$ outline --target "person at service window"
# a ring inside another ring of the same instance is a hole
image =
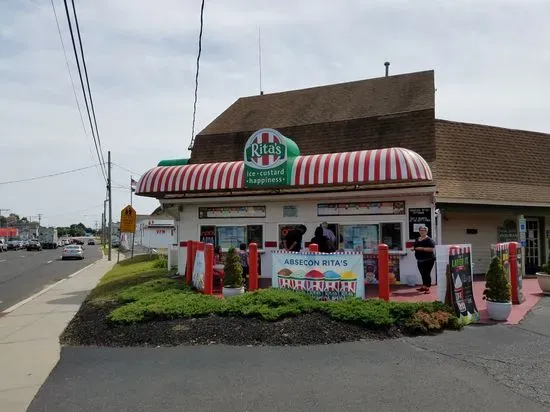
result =
[[[284,247],[286,251],[300,252],[302,247],[302,243],[303,235],[306,233],[307,229],[305,225],[299,225],[292,230],[288,232],[284,239]]]
[[[422,278],[423,285],[419,288],[417,290],[426,294],[430,294],[430,288],[432,283],[431,272],[436,260],[434,251],[435,249],[435,243],[428,235],[428,228],[422,225],[419,229],[420,236],[416,239],[412,250],[414,250],[418,268]]]
[[[317,244],[319,252],[324,253],[334,253],[335,249],[332,243],[327,236],[324,235],[324,229],[322,226],[318,226],[314,232],[314,236],[311,240],[311,243]]]

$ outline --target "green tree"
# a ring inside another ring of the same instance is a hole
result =
[[[243,270],[242,266],[240,262],[240,256],[236,252],[235,248],[231,247],[228,251],[225,261],[224,270],[223,283],[225,287],[230,288],[239,288],[243,286]]]
[[[3,216],[0,215],[0,227],[6,227],[7,225],[7,218]]]
[[[485,299],[494,302],[506,303],[511,301],[511,294],[510,285],[507,279],[503,266],[499,257],[495,256],[492,260],[488,271],[486,275],[486,288],[483,293]]]

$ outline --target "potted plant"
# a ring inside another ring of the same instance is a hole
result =
[[[542,271],[536,273],[539,286],[544,294],[546,295],[550,295],[550,260],[548,263],[543,265],[542,267]]]
[[[510,285],[508,281],[502,264],[499,258],[495,256],[492,260],[486,276],[486,288],[483,293],[484,297],[483,297],[487,302],[487,308],[489,316],[492,320],[503,321],[507,319],[512,309],[511,294]]]
[[[224,297],[236,296],[244,293],[243,278],[243,269],[241,264],[239,255],[236,252],[235,248],[231,247],[228,251],[225,261],[223,281],[223,288],[222,293]]]

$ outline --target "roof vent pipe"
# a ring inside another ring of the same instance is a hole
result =
[[[386,62],[384,63],[385,67],[385,77],[388,77],[389,75],[389,70],[390,62]]]

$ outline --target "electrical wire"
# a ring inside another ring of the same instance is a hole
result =
[[[76,88],[73,77],[71,71],[66,50],[63,39],[62,33],[60,27],[59,21],[54,3],[54,0],[51,0],[51,4],[55,19],[60,42],[64,57],[72,88],[77,108],[79,113],[82,126],[92,162],[94,158],[92,151],[89,141],[89,136],[85,125],[84,118],[80,104],[77,95]],[[98,167],[95,167],[99,177],[101,177],[100,172]]]
[[[76,47],[72,25],[67,4],[67,0],[64,0],[64,4],[66,13],[67,20],[70,32],[74,55],[76,60],[79,77],[88,117],[91,129],[97,156],[101,165],[101,168],[105,181],[107,181],[107,177],[105,171],[103,157],[99,150],[90,112],[90,108],[88,102],[84,86],[84,82],[82,77],[82,73],[78,57],[78,53]]]
[[[195,130],[196,112],[198,92],[198,84],[200,63],[200,59],[202,48],[203,23],[203,19],[205,0],[202,0],[200,14],[200,29],[198,43],[198,53],[196,63],[195,87],[194,96],[193,112],[192,121],[192,127],[191,142],[188,150],[192,150],[194,142]]]
[[[88,166],[84,167],[56,173],[29,178],[21,179],[17,180],[7,181],[0,182],[0,185],[3,185],[16,183],[32,181],[46,178],[58,176],[76,172],[84,170],[93,168],[98,166],[98,164]]]
[[[76,30],[78,37],[81,54],[82,61],[84,69],[85,76],[90,102],[97,138],[100,152],[101,156],[101,163],[105,163],[103,152],[101,144],[100,136],[96,118],[92,95],[90,87],[89,80],[82,42],[81,37],[77,15],[75,4],[74,0],[72,0],[73,13],[75,21]]]
[[[113,162],[111,162],[111,164],[118,167],[123,170],[133,174],[137,176],[142,176],[142,174],[140,174],[124,167],[120,165]]]

